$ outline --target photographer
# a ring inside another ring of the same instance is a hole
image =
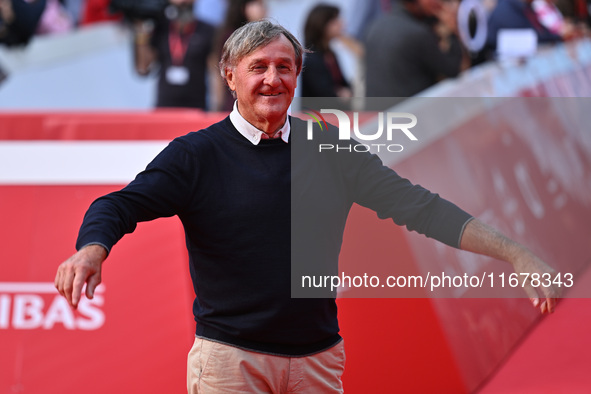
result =
[[[185,107],[206,109],[206,92],[207,60],[211,52],[215,28],[208,23],[195,19],[193,11],[193,0],[170,0],[160,17],[156,18],[135,20],[133,24],[134,36],[134,60],[136,71],[141,75],[149,75],[152,70],[157,68],[158,79],[156,107]]]

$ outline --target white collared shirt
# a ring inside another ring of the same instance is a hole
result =
[[[232,111],[229,116],[232,123],[239,133],[242,135],[254,145],[258,145],[264,132],[260,130],[247,121],[239,112],[237,106],[237,101],[235,101]],[[289,117],[286,117],[285,123],[279,132],[281,133],[281,138],[286,144],[289,140],[290,130],[290,126]]]

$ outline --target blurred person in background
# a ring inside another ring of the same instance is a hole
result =
[[[102,22],[111,21],[122,21],[122,14],[114,10],[120,2],[116,0],[66,0],[68,1],[67,5],[71,12],[76,12],[77,2],[83,3],[80,6],[80,13],[78,23],[81,25],[85,25]],[[131,2],[127,2],[127,4],[132,4]]]
[[[207,85],[206,80],[208,73],[208,58],[211,54],[215,29],[211,24],[195,19],[193,9],[193,0],[170,0],[169,5],[165,8],[164,15],[159,18],[134,21],[134,60],[136,71],[141,75],[149,75],[156,67],[158,76],[156,107],[178,107],[207,109]]]
[[[554,0],[554,3],[566,20],[571,21],[575,26],[575,30],[583,36],[589,35],[589,29],[591,26],[591,17],[590,13],[591,9],[591,0]]]
[[[363,44],[367,30],[373,21],[381,15],[390,11],[392,2],[397,0],[352,0],[348,14],[344,15],[346,35],[351,37],[357,41],[359,50],[357,52],[356,67],[356,71],[351,82],[353,93],[356,97],[365,97],[365,66],[363,60],[364,47]]]
[[[8,46],[23,46],[27,45],[32,37],[34,36],[46,6],[46,0],[36,0],[32,1],[16,0],[0,0],[0,44]]]
[[[457,1],[426,0],[402,0],[393,4],[390,12],[381,16],[371,24],[365,41],[366,97],[410,97],[428,88],[444,78],[456,76],[469,66],[469,58],[459,39],[457,28]]]
[[[62,33],[66,33],[72,31],[74,28],[74,21],[62,3],[58,0],[46,0],[47,3],[36,31],[36,34],[40,35]]]
[[[264,0],[229,0],[224,22],[218,27],[214,41],[214,54],[211,58],[212,63],[211,67],[217,68],[217,63],[221,56],[223,46],[225,42],[235,30],[249,22],[254,22],[264,19],[267,15],[267,8]],[[212,77],[213,94],[212,98],[214,110],[228,112],[232,110],[235,99],[234,95],[229,89],[224,78],[219,75],[219,73],[215,73]]]
[[[353,50],[354,55],[361,56],[360,44],[350,37],[345,37],[339,8],[328,4],[317,4],[309,13],[306,20],[304,29],[305,45],[308,52],[305,56],[301,79],[302,83],[301,96],[306,97],[334,97],[349,98],[353,96],[351,86],[343,74],[337,56],[330,45],[333,40],[340,40]]]
[[[543,26],[553,33],[560,35],[563,39],[568,40],[574,33],[574,25],[565,19],[562,13],[552,0],[532,0],[532,7],[538,19]]]
[[[264,0],[228,0],[228,5],[223,22],[220,26],[216,36],[216,50],[217,54],[221,55],[222,48],[225,42],[235,30],[250,22],[262,20],[267,16],[267,7]]]
[[[391,2],[395,0],[352,0],[351,11],[346,19],[346,27],[345,27],[347,34],[361,42],[364,38],[368,27],[376,18],[384,13],[389,12],[391,8]]]
[[[83,14],[86,8],[87,0],[63,0],[64,7],[66,11],[69,15],[74,25],[74,26],[78,26],[81,22]]]
[[[560,30],[564,27],[563,23],[557,22],[561,26],[557,27],[556,19],[557,15],[552,16],[546,15],[545,19],[546,23],[542,23],[539,16],[534,9],[533,4],[533,0],[498,0],[497,4],[491,13],[488,20],[488,30],[486,44],[484,51],[486,59],[494,59],[497,48],[497,40],[499,31],[506,29],[532,29],[536,35],[538,45],[553,44],[563,41]],[[550,8],[542,5],[538,3],[539,10],[543,14],[542,7],[550,12]],[[552,7],[552,12],[559,11]]]
[[[589,34],[588,24],[585,22],[587,18],[587,10],[580,1],[542,0],[533,0],[532,7],[536,14],[540,23],[553,33],[557,34],[565,41],[567,41],[583,37]]]

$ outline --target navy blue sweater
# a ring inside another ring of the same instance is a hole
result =
[[[97,199],[86,213],[77,242],[77,248],[96,241],[110,249],[124,234],[134,231],[137,222],[178,215],[185,229],[191,275],[196,295],[193,310],[197,324],[196,335],[252,350],[282,355],[301,356],[326,349],[340,340],[335,298],[291,298],[292,262],[305,261],[326,268],[322,273],[335,273],[347,214],[354,202],[376,210],[380,218],[393,218],[396,223],[457,247],[463,227],[471,217],[452,204],[398,176],[375,156],[367,153],[318,153],[305,139],[305,122],[292,117],[290,143],[280,140],[264,140],[254,146],[236,130],[227,118],[206,129],[175,139],[126,188]],[[336,132],[332,131],[320,137],[329,140],[337,138]]]

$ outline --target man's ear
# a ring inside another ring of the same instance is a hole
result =
[[[230,67],[226,67],[225,72],[226,77],[226,81],[230,90],[234,91],[236,90],[236,86],[234,76],[233,69]]]

